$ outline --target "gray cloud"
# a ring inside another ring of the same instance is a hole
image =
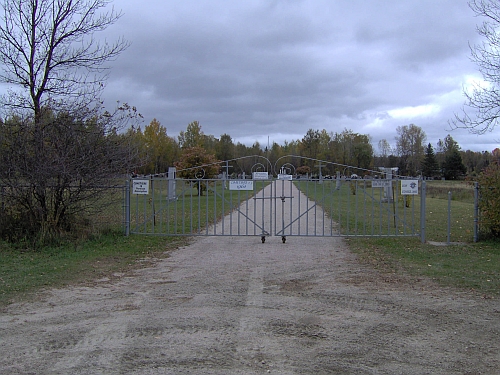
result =
[[[146,3],[129,0],[121,0],[115,4],[123,9],[125,15],[114,28],[107,30],[107,38],[123,35],[132,42],[131,46],[113,65],[105,96],[108,104],[120,100],[135,105],[144,116],[146,124],[156,117],[173,137],[185,128],[190,121],[199,120],[206,134],[220,135],[227,132],[237,141],[249,143],[267,141],[268,137],[279,143],[300,138],[311,128],[337,132],[345,128],[371,135],[375,146],[382,137],[393,143],[397,126],[415,123],[426,131],[429,141],[434,144],[449,133],[447,122],[460,108],[464,98],[459,93],[469,77],[478,76],[476,69],[470,62],[468,43],[477,41],[474,18],[465,1],[447,0],[420,0],[406,1],[320,0],[310,1],[286,0],[237,2],[226,0],[196,1],[151,0]],[[472,136],[464,130],[450,133],[464,149],[492,150],[497,132],[483,137]]]

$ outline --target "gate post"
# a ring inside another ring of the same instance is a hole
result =
[[[130,180],[128,177],[125,184],[125,213],[124,211],[125,216],[124,220],[125,224],[125,236],[129,236],[130,234]]]
[[[176,174],[176,168],[174,167],[169,167],[168,170],[167,181],[168,179],[168,201],[171,201],[176,199],[176,180],[175,182]]]
[[[425,227],[426,213],[425,215],[426,209],[426,181],[422,180],[421,192],[420,219],[420,231],[421,243],[425,243]]]

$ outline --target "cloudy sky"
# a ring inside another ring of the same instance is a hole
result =
[[[199,121],[205,134],[219,136],[227,132],[235,141],[250,145],[257,141],[263,144],[301,139],[309,129],[325,129],[329,132],[340,132],[346,128],[370,136],[377,153],[379,140],[385,138],[394,146],[397,126],[412,124],[422,127],[432,145],[450,134],[464,150],[491,151],[500,143],[500,129],[480,136],[459,129],[451,131],[448,122],[463,107],[463,88],[480,79],[476,66],[471,62],[469,45],[479,42],[476,26],[482,20],[475,17],[465,0],[150,0],[115,0],[115,7],[123,10],[124,16],[105,33],[108,39],[121,34],[132,44],[113,64],[105,94],[106,103],[112,104],[119,100],[136,106],[143,116],[145,126],[155,117],[174,138],[193,120]]]

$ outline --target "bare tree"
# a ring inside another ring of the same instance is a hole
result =
[[[476,15],[485,19],[482,24],[477,27],[477,31],[485,40],[481,43],[476,45],[470,46],[472,61],[476,63],[484,81],[483,83],[476,83],[470,88],[464,88],[464,95],[466,100],[461,114],[456,114],[454,119],[451,122],[451,126],[455,128],[465,128],[476,134],[483,134],[488,131],[492,131],[499,123],[500,115],[500,35],[498,32],[500,25],[500,3],[496,0],[469,0],[469,6]]]
[[[1,232],[6,237],[33,236],[38,237],[73,230],[72,220],[81,219],[83,212],[89,213],[89,207],[100,198],[101,187],[118,174],[129,171],[134,154],[129,147],[130,143],[126,136],[118,134],[118,130],[138,117],[136,109],[125,104],[110,112],[104,110],[100,97],[107,75],[108,63],[127,47],[128,43],[121,38],[113,44],[97,41],[95,34],[113,24],[120,18],[120,13],[111,8],[109,0],[1,0],[0,5],[4,12],[0,16],[0,81],[8,84],[10,89],[3,99],[7,113],[1,125],[0,161],[3,167],[0,171],[0,182],[10,203],[9,209],[1,212],[3,222],[19,223],[14,229],[22,232],[15,234]]]
[[[11,87],[4,103],[9,108],[33,111],[35,123],[39,122],[43,107],[49,105],[66,109],[78,107],[84,108],[94,104],[104,86],[106,78],[107,62],[117,57],[129,44],[122,38],[114,43],[100,42],[95,39],[95,33],[102,31],[117,21],[121,15],[113,9],[101,12],[109,7],[111,0],[3,0],[1,5],[3,12],[0,23],[0,59],[3,69],[0,80]]]

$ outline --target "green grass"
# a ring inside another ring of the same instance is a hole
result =
[[[379,238],[349,238],[348,243],[350,248],[359,255],[361,260],[370,264],[384,272],[394,272],[419,277],[427,277],[443,285],[474,291],[486,297],[500,296],[500,242],[484,242],[445,246],[435,246],[427,243],[423,244],[416,239],[400,238],[383,239]]]
[[[70,284],[81,283],[90,283],[95,280],[104,277],[112,277],[113,273],[126,272],[135,267],[139,266],[138,260],[144,258],[159,258],[167,256],[168,251],[175,248],[186,241],[175,237],[135,236],[126,237],[119,233],[109,233],[96,239],[74,244],[50,248],[45,248],[41,251],[21,251],[6,243],[2,243],[0,249],[0,306],[4,306],[10,302],[31,297],[34,293],[49,287],[58,287]]]

